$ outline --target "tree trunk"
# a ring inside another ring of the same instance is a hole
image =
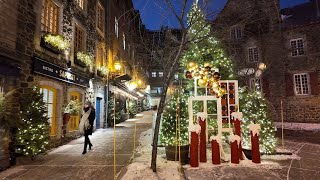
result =
[[[152,152],[151,169],[152,167],[153,172],[156,172],[156,167],[157,153],[158,141],[159,131],[160,125],[161,115],[163,111],[168,88],[170,84],[171,80],[175,73],[177,69],[178,64],[182,51],[184,49],[185,45],[186,35],[185,31],[182,35],[181,42],[179,46],[179,49],[176,55],[172,65],[169,71],[164,85],[164,89],[161,95],[160,103],[158,108],[156,121],[154,135],[153,143]]]

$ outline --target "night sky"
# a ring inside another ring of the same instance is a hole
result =
[[[154,30],[158,29],[163,25],[171,27],[179,27],[178,23],[176,22],[174,17],[172,14],[168,13],[169,11],[163,6],[165,5],[160,3],[165,1],[162,0],[133,0],[134,5],[135,9],[136,9],[140,10],[143,22],[149,30]],[[280,0],[280,4],[281,8],[284,8],[310,1],[311,0]],[[224,6],[227,1],[228,0],[213,0],[214,4],[210,5],[215,12],[219,12]],[[188,1],[191,2],[187,5],[190,7],[192,1]],[[182,1],[180,0],[174,0],[177,1]],[[180,9],[182,8],[178,8],[176,9]]]

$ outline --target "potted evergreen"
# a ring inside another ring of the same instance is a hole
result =
[[[72,115],[76,115],[80,112],[81,108],[81,103],[80,103],[75,100],[70,100],[66,107],[64,108],[63,121],[63,133],[65,136],[66,132],[66,126],[68,123],[70,119],[71,114]]]
[[[188,117],[188,105],[187,107],[188,96],[177,92],[176,91],[168,102],[163,114],[162,121],[160,139],[161,144],[165,146],[166,152],[167,160],[172,160],[174,161],[179,159],[178,156],[179,144],[180,146],[180,155],[181,163],[184,164],[188,163],[189,146]],[[177,116],[179,113],[180,127],[180,133],[178,131]],[[179,139],[179,134],[181,135]],[[177,107],[181,107],[178,109]]]

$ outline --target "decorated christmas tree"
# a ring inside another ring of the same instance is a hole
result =
[[[243,143],[244,147],[250,147],[251,143],[250,140],[250,136],[249,125],[254,123],[260,124],[261,128],[259,133],[260,145],[260,151],[264,153],[270,154],[274,152],[276,147],[277,139],[276,141],[275,134],[276,130],[272,120],[270,116],[271,113],[267,105],[267,101],[259,91],[251,90],[247,88],[242,88],[239,93],[240,101],[240,107],[243,114],[242,124],[241,129],[242,129]]]
[[[31,157],[41,154],[45,153],[48,148],[50,138],[49,134],[50,126],[47,116],[47,112],[45,104],[43,100],[43,95],[41,94],[39,89],[35,87],[36,88],[28,89],[28,91],[23,97],[21,104],[21,108],[20,117],[24,123],[24,127],[18,129],[16,136],[16,143],[15,141],[16,149],[16,153]]]
[[[166,105],[163,115],[161,130],[160,139],[161,144],[167,146],[169,145],[173,146],[178,145],[178,140],[177,138],[179,134],[176,133],[178,133],[177,128],[177,116],[179,112],[180,124],[180,143],[181,145],[185,145],[189,144],[189,138],[188,125],[189,127],[188,118],[188,107],[187,103],[188,99],[188,96],[183,93],[179,93],[177,92],[173,94],[173,95]],[[176,111],[178,106],[180,107],[180,111]]]
[[[188,33],[188,39],[191,41],[188,47],[188,50],[183,53],[182,62],[185,67],[188,67],[190,62],[196,63],[201,68],[203,68],[205,63],[210,64],[212,68],[218,68],[222,79],[234,79],[235,77],[234,75],[233,64],[230,58],[227,57],[219,43],[217,39],[211,35],[211,25],[206,21],[205,16],[199,6],[196,3],[192,5],[191,10],[188,15],[188,23],[193,22]]]
[[[110,95],[112,96],[109,96],[108,105],[108,124],[109,126],[113,126],[114,124],[114,107],[115,109],[114,102],[114,95]],[[121,122],[121,112],[122,108],[120,106],[120,101],[116,99],[116,124]]]

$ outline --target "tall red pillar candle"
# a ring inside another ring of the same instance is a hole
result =
[[[199,118],[199,125],[201,126],[200,139],[200,162],[207,162],[206,149],[206,120],[201,118],[200,116]]]
[[[199,141],[199,134],[196,132],[191,132],[191,136],[190,153],[190,166],[193,167],[198,167],[199,165],[199,157],[198,159],[199,153],[198,149],[199,145],[198,147]]]
[[[235,134],[239,136],[240,138],[241,136],[241,121],[238,119],[237,118],[234,122]],[[243,160],[242,149],[242,142],[240,142],[239,145],[238,151],[238,155],[240,160]]]
[[[237,141],[233,141],[231,144],[231,163],[238,164],[239,164],[238,148],[238,143]]]
[[[218,142],[216,141],[218,140],[213,140],[211,141],[212,145],[212,164],[220,164],[220,147]]]
[[[259,137],[257,133],[253,134],[252,130],[250,133],[251,135],[251,142],[252,150],[251,148],[252,154],[252,162],[257,163],[261,163],[260,155],[259,146]]]

